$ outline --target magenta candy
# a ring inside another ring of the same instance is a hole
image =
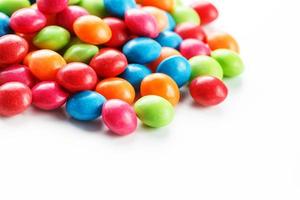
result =
[[[209,49],[208,45],[203,42],[196,39],[187,39],[183,41],[180,46],[180,53],[185,57],[188,59],[189,59],[195,56],[204,55],[210,56],[211,52],[210,47]]]
[[[66,8],[67,8],[68,4],[68,0],[37,0],[37,6],[40,11],[46,14],[54,14],[58,13],[62,11]]]
[[[56,82],[52,81],[45,81],[39,83],[32,88],[32,101],[33,105],[40,109],[45,110],[52,110],[57,109],[64,105],[69,95],[66,91],[64,91],[62,87],[59,86]]]
[[[136,130],[137,126],[137,117],[133,108],[127,103],[123,101],[115,99],[111,100],[109,100],[103,105],[102,112],[102,117],[105,124],[112,132],[118,135],[123,136],[127,135],[134,132]]]
[[[24,84],[31,88],[34,85],[35,81],[34,77],[31,72],[29,68],[23,65],[20,65],[16,64],[18,65],[14,65],[7,67],[0,71],[0,85],[1,85],[8,82],[19,82]]]

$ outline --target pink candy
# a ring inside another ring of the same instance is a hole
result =
[[[8,82],[20,82],[26,85],[31,88],[34,85],[35,81],[35,80],[29,68],[23,65],[13,65],[6,68],[5,68],[1,71],[0,72],[0,85],[1,85]]]
[[[210,56],[211,52],[210,47],[209,49],[208,45],[203,42],[196,39],[187,39],[183,41],[180,46],[180,52],[185,58],[189,59],[195,56],[201,55],[205,55]]]
[[[62,11],[66,8],[67,8],[68,4],[68,0],[37,0],[37,5],[39,10],[46,14],[54,14],[58,13]]]

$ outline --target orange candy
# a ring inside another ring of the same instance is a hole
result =
[[[159,73],[155,73],[148,76],[142,81],[140,90],[141,96],[154,95],[160,96],[164,98],[170,102],[174,107],[178,104],[180,97],[180,92],[178,87],[174,80],[168,76],[164,74]]]
[[[109,79],[105,79],[99,82],[96,88],[96,91],[105,97],[107,100],[112,99],[117,99],[122,100],[128,103],[128,104],[132,104],[134,102],[135,98],[135,91],[132,85],[127,81],[123,79],[119,78],[107,78]]]
[[[79,39],[83,41],[91,44],[98,45],[103,44],[109,41],[112,35],[112,33],[110,27],[100,18],[96,16],[88,15],[79,18],[74,22],[73,27],[76,34],[79,38]]]
[[[174,10],[176,4],[175,0],[136,0],[136,2],[144,6],[151,6],[159,8],[164,10],[170,12]]]
[[[31,53],[25,58],[24,63],[28,64],[29,67],[31,71],[35,77],[42,81],[51,81],[56,80],[56,75],[59,69],[66,65],[66,63],[62,56],[61,56],[57,53],[51,50],[39,50]]]
[[[165,11],[161,9],[155,7],[149,6],[145,6],[147,7],[143,7],[142,10],[146,11],[148,13],[153,16],[156,20],[158,27],[160,31],[161,32],[165,30],[168,25],[168,18]]]
[[[230,35],[226,33],[218,32],[220,33],[213,33],[210,35],[208,35],[208,44],[211,49],[211,50],[222,49],[228,49],[236,52],[239,53],[239,46],[236,40]]]
[[[148,67],[154,72],[156,72],[156,70],[158,66],[161,62],[167,58],[171,57],[172,56],[181,55],[178,50],[168,47],[162,47],[161,53],[159,57],[160,58],[158,58],[154,61],[152,63],[148,64]]]

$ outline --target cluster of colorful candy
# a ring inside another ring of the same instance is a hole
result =
[[[204,25],[211,23],[218,17],[218,11],[211,3],[201,0],[190,7],[185,6],[178,0],[47,0],[0,0],[0,116],[12,116],[23,112],[32,104],[36,107],[43,110],[54,110],[66,105],[66,111],[68,115],[77,120],[86,121],[95,120],[101,116],[107,127],[117,135],[126,135],[136,131],[138,118],[147,126],[159,128],[167,125],[172,121],[174,114],[174,107],[178,104],[180,97],[180,89],[188,84],[192,98],[202,106],[210,106],[220,104],[227,97],[227,88],[222,81],[223,77],[235,77],[242,73],[244,66],[240,58],[238,44],[229,34],[223,33],[206,34]],[[136,101],[137,97],[136,92],[142,97]]]

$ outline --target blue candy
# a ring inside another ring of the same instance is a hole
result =
[[[137,6],[135,0],[104,0],[104,5],[106,10],[111,14],[118,17],[122,17],[122,19],[125,15],[125,12],[129,9],[136,8]]]
[[[190,64],[187,59],[182,56],[173,56],[171,57],[166,59],[160,63],[157,69],[158,74],[159,73],[163,73],[170,76],[177,84],[179,88],[183,86],[188,83],[191,75],[191,68]]]
[[[157,38],[155,39],[161,46],[166,47],[170,47],[175,49],[179,48],[180,45],[183,40],[182,39],[177,33],[170,31],[163,31],[165,32],[161,32]]]
[[[126,69],[120,76],[121,78],[125,79],[134,87],[136,91],[139,91],[141,83],[144,78],[152,73],[150,69],[147,67],[143,65],[137,64],[129,64]]]
[[[96,119],[101,116],[102,112],[102,107],[104,103],[106,100],[103,96],[96,92],[90,91],[84,91],[78,93],[73,96],[67,101],[66,108],[67,113],[73,118],[80,121],[91,121]]]
[[[140,38],[136,38],[131,40],[125,44],[123,48],[123,52],[126,56],[130,63],[146,64],[151,62],[155,60],[160,56],[161,48],[160,44],[158,43],[154,40],[149,38],[141,37]]]
[[[10,22],[10,18],[5,14],[1,12],[0,13],[0,37],[2,36],[10,33],[9,22]]]
[[[165,30],[168,31],[173,31],[175,28],[176,27],[176,23],[174,19],[170,13],[166,12],[168,19],[168,25]]]

